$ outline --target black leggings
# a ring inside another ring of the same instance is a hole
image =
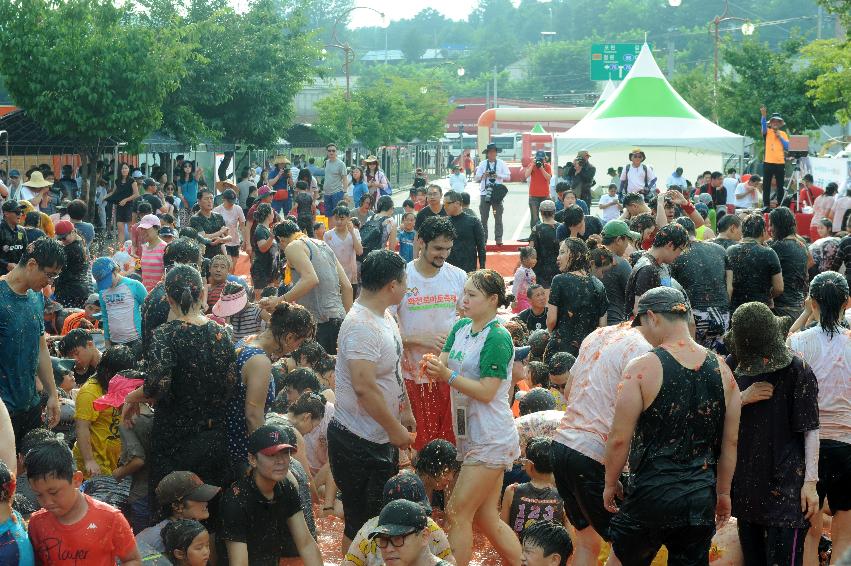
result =
[[[773,177],[776,180],[777,194],[777,199],[778,206],[782,203],[785,190],[785,164],[763,163],[763,170],[764,175],[763,182],[763,207],[770,207],[771,183]]]

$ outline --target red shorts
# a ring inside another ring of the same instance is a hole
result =
[[[411,380],[406,379],[405,383],[414,416],[416,420],[417,435],[413,448],[418,451],[431,441],[438,438],[442,438],[454,444],[455,440],[452,423],[451,397],[449,385],[443,382],[428,384],[418,384]]]

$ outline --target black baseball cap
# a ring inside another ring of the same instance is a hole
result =
[[[264,425],[255,430],[248,438],[247,449],[250,454],[262,454],[266,456],[271,456],[283,450],[289,450],[294,453],[297,449],[295,439],[292,438],[288,430],[282,427],[271,425]]]
[[[2,212],[20,212],[24,210],[25,206],[21,204],[16,200],[8,200],[2,204]]]
[[[155,180],[151,178],[146,178],[143,183],[143,187],[157,186],[157,184]]]
[[[428,523],[426,512],[421,505],[407,500],[402,499],[389,502],[381,511],[377,526],[369,533],[368,538],[372,539],[377,536],[387,536],[391,537],[408,535],[425,529]]]
[[[657,313],[686,313],[690,310],[686,298],[682,292],[675,288],[662,286],[651,289],[642,295],[639,301],[636,315],[632,323],[633,328],[641,325],[640,315],[650,311]]]
[[[383,491],[383,501],[385,505],[394,500],[402,499],[413,502],[421,506],[427,514],[431,514],[432,509],[426,493],[425,487],[418,475],[408,472],[401,472],[390,478],[385,484]]]

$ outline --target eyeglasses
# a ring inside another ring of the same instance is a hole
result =
[[[46,270],[39,267],[38,270],[42,272],[46,278],[50,281],[54,281],[61,274],[61,270],[56,272],[50,273],[49,274]]]
[[[391,545],[396,548],[403,546],[407,537],[411,535],[414,531],[403,535],[392,536],[388,537],[382,536],[376,536],[375,540],[378,547],[384,549]]]

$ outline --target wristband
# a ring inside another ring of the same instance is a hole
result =
[[[447,384],[451,386],[453,382],[457,379],[458,375],[457,371],[452,371],[450,376],[448,380],[447,379]]]
[[[692,214],[695,210],[695,206],[690,203],[686,203],[682,205],[681,204],[681,209],[688,215]]]

